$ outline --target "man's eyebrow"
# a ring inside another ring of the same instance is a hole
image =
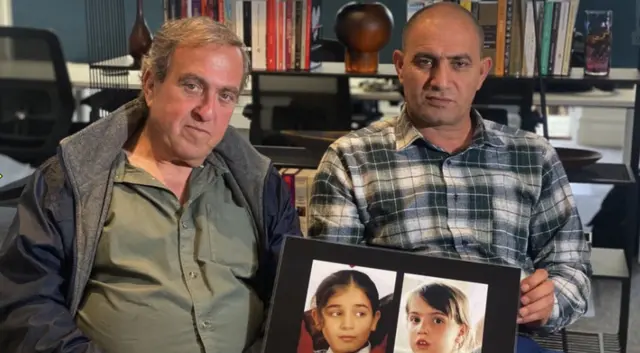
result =
[[[419,52],[414,55],[414,58],[424,58],[436,60],[441,59],[441,56],[437,55],[427,52]],[[455,54],[446,56],[446,59],[451,60],[465,60],[470,61],[472,60],[470,56],[470,55],[463,53],[459,54]]]
[[[222,92],[229,93],[231,93],[237,96],[238,94],[239,96],[240,92],[238,88],[231,86],[226,86],[228,87],[223,87],[219,90]]]
[[[198,75],[193,73],[185,73],[179,77],[179,82],[192,81],[196,81],[205,88],[209,88],[210,86],[205,79]],[[219,88],[219,92],[231,93],[235,95],[239,95],[241,93],[237,87],[229,86],[226,86]]]
[[[205,79],[200,76],[196,74],[192,73],[185,73],[179,77],[179,82],[191,81],[195,80],[196,81],[203,86],[208,86],[208,85]]]

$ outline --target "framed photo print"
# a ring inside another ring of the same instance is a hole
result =
[[[263,352],[328,353],[418,353],[426,352],[467,353],[514,353],[517,331],[516,319],[519,306],[521,272],[519,268],[424,255],[382,248],[338,244],[305,238],[289,237],[284,242],[267,328]]]

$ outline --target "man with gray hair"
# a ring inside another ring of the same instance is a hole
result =
[[[166,22],[157,34],[141,69],[142,89],[140,97],[60,143],[58,154],[39,167],[24,190],[11,230],[0,245],[0,346],[3,353],[36,352],[190,353],[258,352],[281,244],[285,235],[300,236],[298,218],[286,186],[276,169],[228,124],[249,72],[249,62],[241,41],[230,29],[203,16]]]

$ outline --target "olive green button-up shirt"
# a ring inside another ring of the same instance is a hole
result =
[[[256,334],[263,322],[263,305],[255,293],[243,280],[252,277],[257,268],[257,236],[249,212],[235,200],[223,176],[227,171],[224,166],[208,164],[194,169],[188,182],[188,201],[181,205],[177,197],[147,172],[131,165],[123,158],[116,172],[114,189],[108,215],[98,247],[92,274],[77,316],[78,327],[108,353],[229,353],[240,352]]]

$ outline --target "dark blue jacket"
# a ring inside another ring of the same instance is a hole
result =
[[[145,110],[133,102],[61,142],[57,154],[42,165],[31,178],[22,195],[15,219],[6,237],[0,240],[0,353],[24,352],[33,353],[55,352],[60,353],[101,351],[76,326],[75,317],[92,268],[96,249],[110,201],[116,158],[123,145],[145,118]],[[268,308],[281,245],[285,235],[301,236],[297,213],[291,202],[288,188],[270,161],[259,153],[230,126],[221,142],[208,158],[222,160],[230,170],[232,192],[245,201],[260,233],[260,263],[252,284]]]

